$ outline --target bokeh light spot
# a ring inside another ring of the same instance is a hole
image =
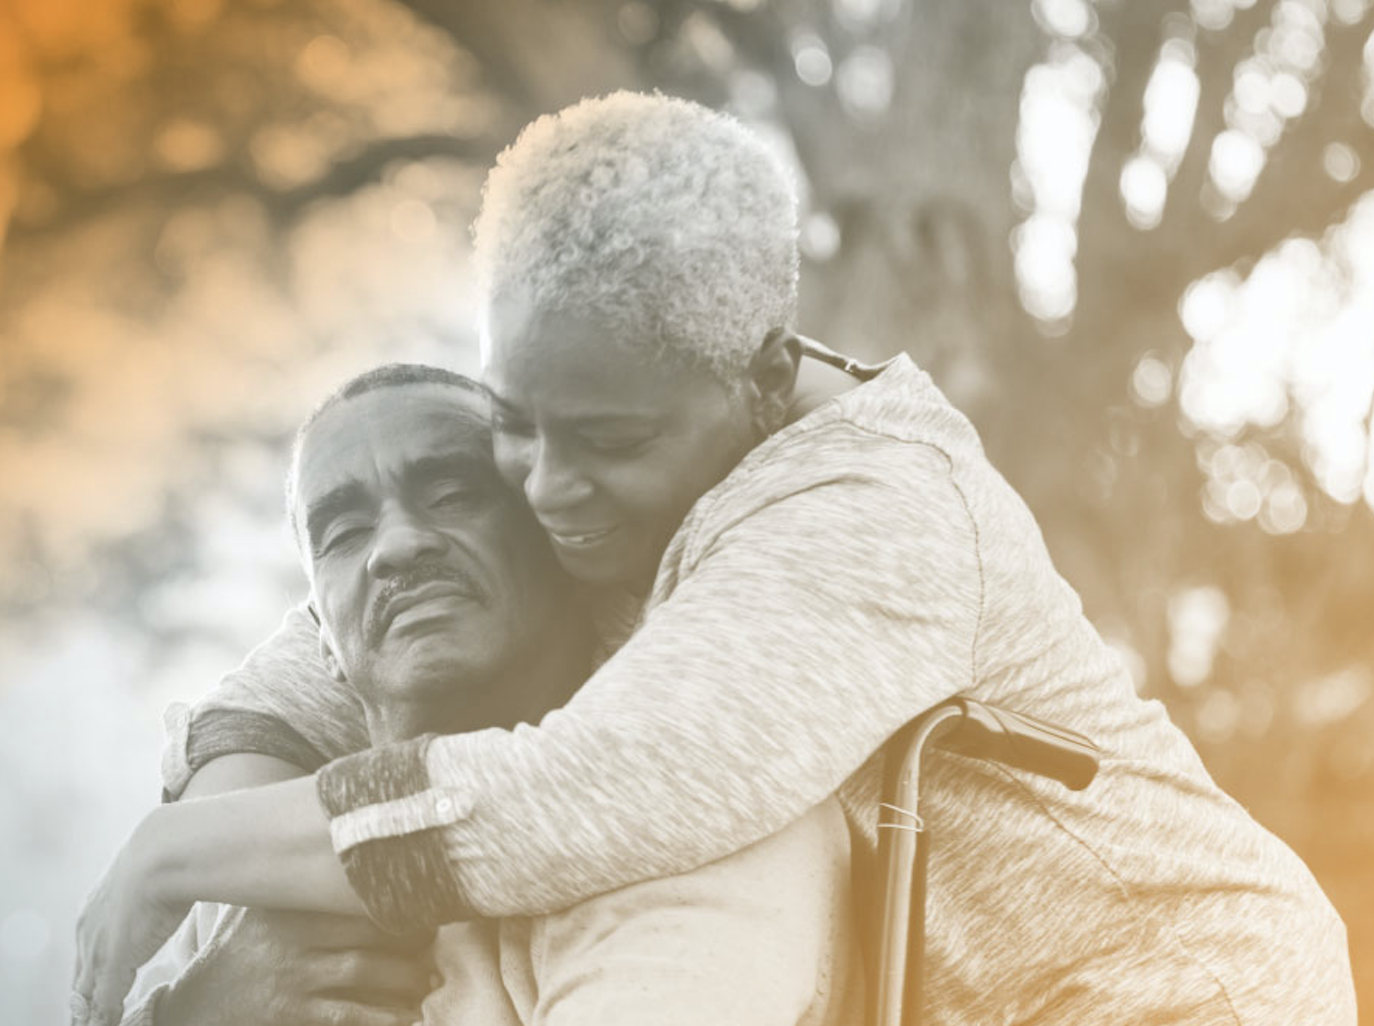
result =
[[[218,164],[224,158],[224,146],[222,138],[212,127],[204,123],[182,119],[174,119],[160,131],[154,141],[154,147],[160,161],[171,170],[181,172],[200,170]]]
[[[1169,598],[1167,613],[1170,640],[1167,661],[1171,677],[1181,687],[1188,688],[1198,686],[1211,675],[1214,660],[1223,634],[1230,618],[1230,604],[1224,592],[1213,585],[1182,588]]]
[[[1138,230],[1149,230],[1158,226],[1162,219],[1168,188],[1168,180],[1164,168],[1150,156],[1135,156],[1128,161],[1122,171],[1120,181],[1120,189],[1129,223]]]
[[[659,29],[659,16],[652,6],[640,0],[633,1],[622,5],[617,14],[616,24],[623,39],[631,46],[642,46],[654,39]]]
[[[1234,202],[1242,201],[1249,195],[1265,162],[1264,150],[1256,139],[1248,133],[1232,129],[1228,129],[1218,134],[1213,143],[1209,168],[1212,180],[1223,196]]]
[[[321,92],[331,95],[348,76],[351,65],[350,50],[346,43],[334,35],[322,34],[310,40],[302,49],[297,59],[296,68],[297,73],[303,83]]]
[[[842,102],[848,111],[861,118],[875,118],[886,112],[891,103],[894,87],[894,71],[891,59],[885,50],[872,46],[861,46],[855,48],[840,65],[836,74],[836,88]]]
[[[1350,146],[1340,142],[1334,142],[1327,145],[1323,151],[1322,159],[1324,172],[1335,181],[1342,183],[1348,183],[1358,175],[1361,165],[1359,157]]]
[[[1305,682],[1296,689],[1293,696],[1293,711],[1298,721],[1309,727],[1318,727],[1343,720],[1369,700],[1374,691],[1370,670],[1363,666],[1352,666],[1343,670]]]
[[[842,241],[839,226],[831,215],[823,211],[811,212],[805,219],[801,228],[800,246],[805,256],[814,262],[823,262],[832,258],[838,251]]]
[[[1172,377],[1169,367],[1156,356],[1147,354],[1138,361],[1131,377],[1132,394],[1140,405],[1150,408],[1161,406],[1168,401],[1172,388]]]
[[[1066,38],[1074,39],[1084,36],[1093,28],[1096,22],[1095,14],[1090,5],[1082,0],[1034,0],[1032,8],[1036,20],[1050,33]]]
[[[833,73],[833,64],[829,53],[823,41],[815,35],[807,33],[797,36],[793,43],[793,58],[795,71],[799,79],[808,86],[819,87],[829,84]]]

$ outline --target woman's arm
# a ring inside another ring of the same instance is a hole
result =
[[[316,797],[314,778],[307,777],[226,794],[160,806],[139,824],[89,898],[78,923],[75,993],[90,1000],[91,1016],[74,1015],[75,1023],[115,1023],[137,970],[170,937],[196,900],[359,915],[365,913],[330,846],[328,823]]]
[[[357,1026],[408,1026],[420,1018],[419,1004],[429,989],[427,959],[402,951],[365,918],[204,904],[193,910],[177,932],[178,949],[166,945],[154,961],[163,971],[159,979],[150,978],[146,967],[138,976],[145,991],[130,997],[139,1004],[125,1014],[122,1026],[250,1024],[258,1026],[325,1026],[346,1021]],[[182,796],[184,801],[304,777],[306,770],[274,757],[242,753],[217,758],[194,773]]]

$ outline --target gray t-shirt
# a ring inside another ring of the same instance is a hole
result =
[[[872,881],[880,745],[908,719],[958,692],[1088,734],[1107,754],[1097,780],[1083,793],[1001,767],[940,752],[928,770],[921,813],[932,834],[927,942],[928,1015],[940,1023],[1355,1023],[1354,999],[1344,927],[1301,860],[1216,787],[1159,702],[1140,699],[1121,663],[1083,615],[1078,597],[1054,570],[1031,513],[986,459],[973,428],[907,358],[765,441],[695,506],[670,544],[635,632],[568,702],[539,724],[410,742],[334,762],[319,777],[336,849],[375,916],[393,922],[544,913],[638,880],[687,871],[769,835],[837,791],[855,837],[856,884],[861,897]],[[207,707],[269,711],[332,757],[346,746],[345,702],[318,701],[302,720],[281,681],[317,658],[288,631],[228,679]]]

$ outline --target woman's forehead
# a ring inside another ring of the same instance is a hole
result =
[[[720,389],[710,374],[658,360],[580,335],[549,338],[532,345],[518,345],[494,354],[484,376],[496,414],[517,414],[549,421],[586,422],[656,418],[677,409],[689,408],[706,391]]]

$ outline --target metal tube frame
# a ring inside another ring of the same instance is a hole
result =
[[[919,811],[921,764],[927,746],[962,720],[964,713],[957,705],[938,705],[902,729],[892,740],[893,751],[883,785],[883,799],[879,814],[879,864],[884,867],[884,887],[875,988],[871,1008],[873,1026],[920,1026],[924,997],[925,896],[928,841]]]

